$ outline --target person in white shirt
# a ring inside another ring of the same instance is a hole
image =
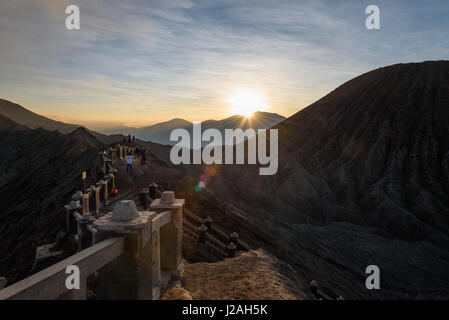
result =
[[[132,168],[134,157],[130,152],[129,152],[127,156],[126,162],[127,161],[126,171],[129,172],[129,175],[132,176]]]

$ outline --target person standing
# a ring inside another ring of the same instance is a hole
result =
[[[129,172],[129,175],[132,176],[132,168],[134,157],[131,153],[132,152],[128,152],[127,158],[127,162],[126,171]]]
[[[145,165],[146,159],[146,151],[147,153],[146,149],[142,148],[140,151],[141,157],[141,161],[140,165],[142,166]]]

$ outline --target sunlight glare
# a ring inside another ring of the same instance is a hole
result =
[[[242,115],[246,117],[251,117],[254,112],[259,111],[264,111],[267,107],[263,96],[254,93],[248,92],[239,92],[231,97],[231,98],[227,100],[232,106],[231,113],[234,114]]]

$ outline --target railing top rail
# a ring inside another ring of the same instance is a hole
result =
[[[124,239],[120,237],[118,238],[112,238],[101,242],[84,250],[61,261],[39,272],[12,285],[0,290],[0,300],[13,299],[21,299],[26,300],[31,299],[44,300],[56,299],[61,295],[68,291],[65,285],[67,275],[65,271],[68,265],[75,265],[80,269],[81,279],[86,280],[88,276],[92,274],[124,253]]]
[[[195,231],[196,231],[197,227],[192,224],[187,220],[184,217],[183,222],[183,227],[186,226],[186,227]]]
[[[204,223],[204,220],[196,215],[190,211],[188,209],[184,208],[185,213],[193,219],[199,223],[202,224]]]
[[[204,224],[204,220],[192,212],[185,208],[184,209],[185,214],[194,220],[201,224]],[[213,231],[223,238],[223,240],[228,241],[229,241],[229,236],[223,231],[217,227],[213,225],[212,228]],[[242,248],[248,251],[253,250],[247,244],[239,239],[238,241],[238,245]]]

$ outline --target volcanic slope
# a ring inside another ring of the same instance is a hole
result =
[[[238,206],[254,229],[273,236],[266,248],[293,266],[306,277],[327,285],[335,292],[349,298],[449,298],[449,69],[449,61],[437,61],[394,65],[371,71],[345,83],[318,101],[274,127],[279,130],[279,167],[277,175],[260,177],[257,166],[223,166],[219,174],[209,186],[218,198],[229,201]],[[371,264],[378,265],[381,271],[381,290],[367,290],[365,286],[365,268]]]
[[[28,129],[0,115],[0,174],[0,193],[1,197],[0,206],[0,275],[5,276],[10,284],[27,276],[31,270],[33,265],[36,246],[54,241],[57,233],[63,228],[65,219],[64,205],[68,203],[73,193],[81,189],[81,172],[86,170],[90,179],[89,183],[95,182],[95,168],[98,164],[98,151],[103,150],[104,146],[82,126],[66,136],[56,131],[48,131],[41,128],[37,129]]]

